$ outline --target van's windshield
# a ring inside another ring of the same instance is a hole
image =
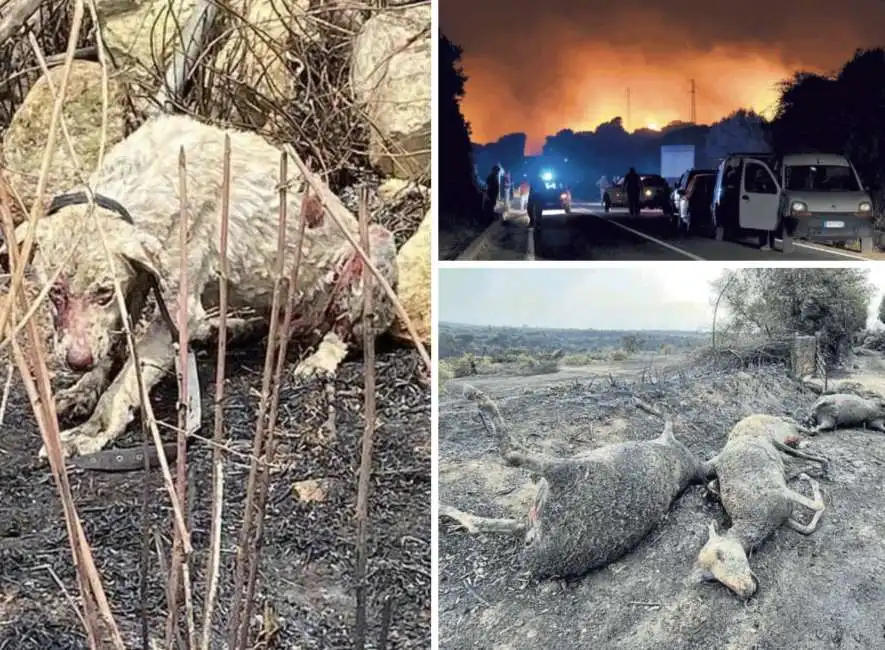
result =
[[[850,167],[842,165],[790,165],[785,168],[785,188],[789,191],[836,192],[857,192],[861,191],[855,175]]]

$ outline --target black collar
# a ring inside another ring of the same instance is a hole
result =
[[[173,342],[178,343],[179,333],[163,298],[158,278],[152,272],[147,272],[152,289],[155,295],[160,312],[172,336]],[[47,217],[53,215],[66,206],[90,204],[90,200],[87,192],[77,192],[58,195],[53,198],[46,213]],[[93,200],[94,204],[104,209],[115,213],[127,223],[134,225],[134,220],[126,208],[116,200],[100,194],[93,194]]]

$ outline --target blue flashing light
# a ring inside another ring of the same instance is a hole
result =
[[[553,173],[550,171],[543,171],[541,175],[541,179],[546,182],[554,180],[553,179]]]

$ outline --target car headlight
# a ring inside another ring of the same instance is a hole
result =
[[[808,207],[806,203],[801,201],[795,201],[791,203],[791,211],[795,213],[801,213],[808,212]]]
[[[645,196],[649,197],[652,196],[653,193],[651,189],[646,189],[645,192]]]
[[[872,211],[872,206],[871,202],[867,201],[863,201],[859,203],[858,210],[860,212],[868,212]]]

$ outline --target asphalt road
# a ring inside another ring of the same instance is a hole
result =
[[[715,261],[750,261],[849,262],[883,258],[880,252],[864,257],[857,251],[797,241],[791,254],[780,253],[778,241],[774,250],[762,251],[756,241],[736,242],[721,242],[698,236],[680,237],[674,233],[668,219],[659,211],[645,211],[637,218],[630,218],[624,210],[613,209],[610,213],[604,213],[599,203],[575,203],[571,214],[567,215],[562,211],[545,211],[540,230],[530,229],[525,214],[511,214],[484,234],[460,259],[487,260],[525,260],[670,261],[706,260]]]

